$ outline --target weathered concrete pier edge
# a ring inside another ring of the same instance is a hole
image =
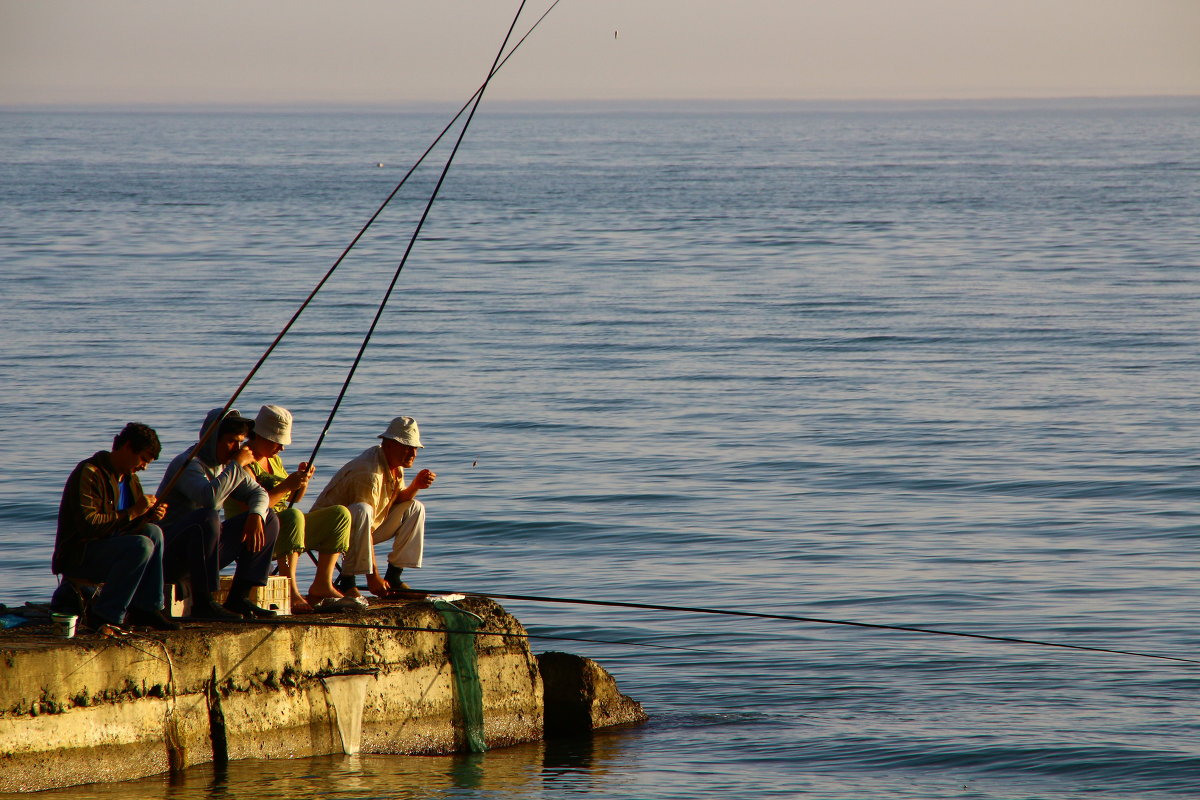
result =
[[[306,617],[303,622],[252,624],[189,624],[185,631],[117,639],[87,636],[69,640],[53,638],[47,629],[16,628],[0,636],[0,791],[26,791],[143,777],[214,760],[301,757],[342,752],[444,754],[469,749],[442,617],[429,602],[378,605],[357,614]],[[480,635],[474,641],[482,699],[484,742],[491,748],[646,720],[640,705],[620,693],[611,677],[593,661],[560,653],[533,656],[521,624],[494,601],[473,597],[455,603],[483,619],[479,629],[518,636]],[[332,626],[321,623],[345,623],[361,627]]]

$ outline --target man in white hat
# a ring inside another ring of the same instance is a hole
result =
[[[366,575],[368,589],[378,596],[387,596],[410,588],[400,577],[405,567],[422,567],[425,518],[425,507],[415,498],[418,492],[431,486],[437,477],[434,472],[424,468],[406,485],[403,469],[412,467],[421,445],[417,423],[411,416],[395,417],[380,437],[381,443],[368,449],[340,469],[333,477],[312,507],[313,511],[335,505],[345,506],[350,510],[352,521],[349,549],[343,560],[342,576],[336,585],[342,593],[352,597],[360,594],[355,581],[357,575]],[[375,565],[374,544],[393,539],[385,575],[381,578]]]

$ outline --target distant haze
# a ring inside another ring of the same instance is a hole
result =
[[[904,99],[1200,94],[1200,0],[562,0],[492,85],[491,100]],[[79,0],[0,0],[0,105],[55,104],[396,104],[463,100],[480,83],[519,4],[497,0]],[[529,0],[516,33],[523,33],[553,0]]]

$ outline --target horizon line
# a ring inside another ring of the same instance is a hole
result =
[[[696,109],[704,107],[725,106],[757,107],[764,109],[793,107],[836,106],[844,107],[881,105],[886,106],[1000,104],[1029,104],[1105,102],[1182,102],[1200,100],[1200,93],[1139,94],[996,95],[969,97],[794,98],[679,98],[509,99],[489,100],[479,110],[628,110],[632,111]],[[457,104],[454,100],[415,100],[395,102],[316,101],[267,103],[251,101],[220,101],[192,102],[178,101],[0,102],[0,112],[209,112],[240,113],[266,112],[283,113],[359,112],[440,111]]]

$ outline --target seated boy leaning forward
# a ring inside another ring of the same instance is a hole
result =
[[[395,417],[381,436],[381,444],[369,448],[341,468],[333,477],[313,505],[313,511],[336,505],[346,506],[351,513],[352,523],[349,548],[343,560],[342,575],[336,584],[340,592],[352,597],[361,595],[356,584],[356,575],[366,575],[368,589],[377,596],[386,597],[409,591],[410,587],[400,578],[405,567],[421,568],[423,559],[425,508],[416,498],[418,492],[432,485],[437,474],[424,468],[406,485],[403,470],[412,466],[421,445],[417,423],[411,416]],[[393,539],[386,575],[380,578],[375,563],[374,544]]]
[[[86,608],[84,625],[98,631],[105,626],[116,628],[126,623],[161,630],[179,630],[181,626],[163,616],[163,534],[157,524],[167,509],[164,504],[155,505],[156,497],[144,493],[137,474],[159,456],[161,447],[155,430],[141,423],[130,423],[114,438],[112,451],[100,451],[78,464],[68,479],[61,500],[52,566],[53,572],[66,578],[52,597],[51,608],[78,611],[81,597],[77,583],[102,585]]]
[[[248,598],[253,588],[267,585],[273,550],[279,531],[279,518],[269,507],[268,493],[243,469],[254,457],[245,440],[253,429],[253,421],[240,416],[236,409],[210,411],[201,428],[201,442],[176,456],[168,466],[159,487],[159,496],[165,496],[170,505],[162,523],[165,545],[164,568],[169,580],[175,581],[186,575],[190,578],[193,618],[214,620],[273,617],[277,612],[256,605]],[[215,601],[220,569],[236,560],[237,565],[224,606]],[[222,522],[219,513],[226,500],[231,498],[245,504],[247,512]]]

